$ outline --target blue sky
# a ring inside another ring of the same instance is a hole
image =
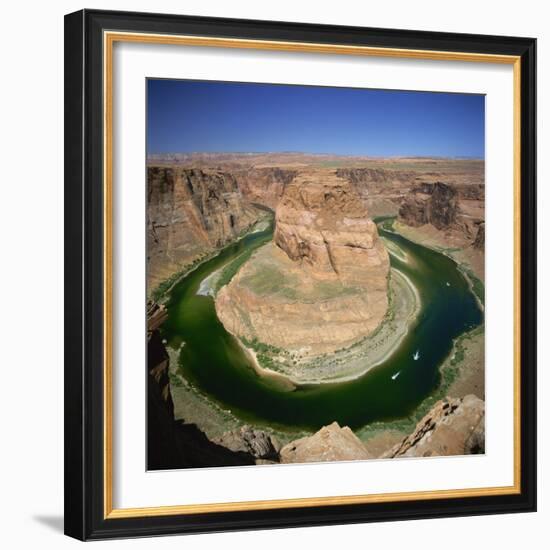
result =
[[[484,157],[484,96],[478,95],[358,89],[347,88],[149,79],[147,83],[147,153],[202,152],[275,152],[290,151],[377,156],[413,156]]]

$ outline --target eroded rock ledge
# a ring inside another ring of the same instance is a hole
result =
[[[297,463],[330,461],[363,460],[373,458],[365,446],[348,426],[341,428],[336,421],[329,425],[322,428],[312,436],[296,440],[284,446],[280,452],[280,463]]]
[[[446,399],[439,401],[423,419],[418,423],[414,432],[384,455],[383,458],[418,457],[481,454],[485,452],[485,402],[474,395],[468,395],[461,399]]]
[[[378,233],[375,223],[370,219],[366,207],[354,188],[345,180],[333,174],[313,174],[299,176],[288,186],[276,211],[276,223],[274,237],[274,242],[292,260],[318,278],[338,279],[344,283],[373,287],[373,278],[386,277],[388,270],[388,255],[382,242],[378,237]]]

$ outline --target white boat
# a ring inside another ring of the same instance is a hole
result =
[[[399,371],[390,377],[392,378],[390,379],[394,380],[399,376],[401,371]]]
[[[451,286],[449,282],[446,282],[446,286],[449,287]]]
[[[413,356],[413,358],[415,361],[419,359],[420,355],[419,350],[417,350]]]

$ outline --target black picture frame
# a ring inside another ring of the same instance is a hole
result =
[[[490,36],[213,18],[141,13],[84,10],[65,16],[65,534],[83,540],[319,525],[536,511],[536,282],[536,39]],[[520,275],[520,389],[521,459],[520,490],[517,494],[285,508],[133,517],[106,517],[104,473],[104,292],[104,212],[103,207],[104,145],[103,92],[104,77],[103,34],[105,30],[130,32],[312,43],[445,52],[457,52],[518,56],[521,68],[520,187],[521,208]]]

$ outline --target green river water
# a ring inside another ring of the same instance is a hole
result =
[[[163,336],[171,347],[177,350],[184,341],[179,358],[179,371],[195,388],[244,421],[281,430],[315,430],[334,421],[357,429],[373,422],[394,420],[408,416],[440,383],[439,367],[450,352],[455,338],[483,322],[483,314],[469,285],[455,262],[443,254],[414,243],[391,231],[386,220],[378,220],[379,233],[399,249],[399,256],[408,258],[406,262],[391,254],[391,265],[408,276],[417,289],[421,300],[421,310],[402,343],[386,361],[353,381],[318,385],[302,386],[289,393],[273,382],[257,375],[234,337],[227,332],[216,316],[213,297],[196,294],[201,283],[206,277],[243,253],[249,253],[272,239],[273,228],[249,234],[197,268],[179,281],[170,292],[167,304],[168,317],[162,328]],[[418,350],[418,360],[413,357]]]

